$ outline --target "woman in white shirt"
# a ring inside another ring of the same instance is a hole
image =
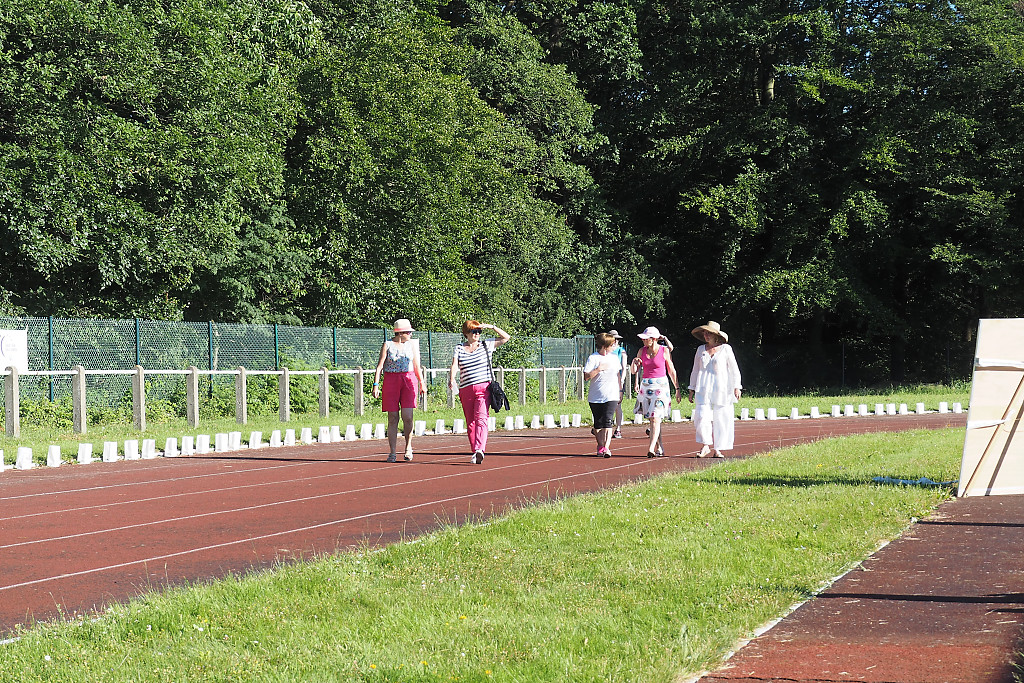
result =
[[[607,458],[611,457],[610,445],[615,426],[616,409],[621,400],[622,372],[622,363],[612,349],[616,341],[611,334],[601,333],[595,335],[596,352],[588,357],[583,369],[585,380],[589,381],[588,399],[594,419],[594,431],[597,441],[597,456]]]
[[[382,410],[388,414],[388,425],[387,432],[390,450],[387,462],[396,462],[397,432],[400,411],[402,416],[405,441],[404,459],[410,462],[413,458],[412,443],[413,419],[418,394],[425,389],[418,341],[410,338],[414,331],[408,318],[395,321],[393,338],[383,343],[375,373],[372,391],[373,398],[381,397],[381,382],[383,377],[383,391]]]
[[[696,441],[702,445],[698,458],[713,453],[713,457],[724,457],[722,451],[731,450],[734,445],[734,404],[740,399],[742,387],[740,373],[732,348],[728,343],[728,336],[716,321],[709,322],[692,330],[692,334],[704,343],[696,350],[688,388],[688,400],[695,405],[693,419],[696,429]]]

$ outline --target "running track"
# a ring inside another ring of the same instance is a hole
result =
[[[357,547],[378,546],[430,532],[443,524],[485,518],[536,500],[599,489],[660,474],[711,465],[713,460],[697,459],[691,423],[667,424],[664,444],[670,457],[647,459],[644,426],[626,426],[624,439],[613,441],[613,458],[594,458],[594,441],[587,428],[492,433],[485,463],[470,465],[465,436],[418,436],[414,463],[384,463],[386,441],[348,442],[176,458],[0,472],[0,633],[11,634],[18,625],[89,613],[147,591]],[[737,422],[735,457],[836,435],[917,428],[965,427],[964,414],[913,415]]]

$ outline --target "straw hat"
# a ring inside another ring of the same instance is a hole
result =
[[[704,331],[710,332],[722,338],[724,342],[728,342],[728,336],[721,328],[720,324],[714,321],[710,321],[704,325],[694,328],[692,331],[693,336],[703,342],[704,339],[701,333]]]
[[[402,318],[395,321],[394,326],[394,333],[407,332],[413,332],[414,328],[411,326],[411,322],[407,319]]]
[[[652,338],[656,339],[660,339],[662,335],[656,326],[649,326],[641,333],[637,335],[639,338],[644,339]]]

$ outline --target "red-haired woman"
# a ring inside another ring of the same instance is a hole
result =
[[[472,454],[471,461],[474,465],[483,462],[487,443],[489,412],[488,386],[492,378],[490,354],[510,339],[510,335],[493,324],[482,324],[476,320],[470,320],[463,324],[462,332],[466,340],[455,347],[450,371],[449,388],[454,391],[458,379],[459,395],[466,421],[467,433]],[[485,329],[493,331],[498,337],[491,341],[481,341],[481,334]]]

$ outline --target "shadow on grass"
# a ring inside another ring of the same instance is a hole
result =
[[[869,484],[875,485],[870,476],[859,477],[839,475],[835,475],[816,477],[775,475],[777,474],[761,476],[753,475],[730,476],[726,474],[721,475],[708,471],[704,471],[701,476],[701,480],[715,483],[736,486],[779,487],[806,488],[827,485],[860,486]]]
[[[718,474],[713,471],[704,471],[701,476],[702,480],[716,483],[741,486],[806,488],[827,485],[852,486],[862,486],[866,485],[896,487],[900,485],[875,482],[873,475],[867,475],[859,476],[836,474],[817,476],[791,476],[774,474],[761,476],[751,475],[730,476],[729,474]],[[952,491],[956,486],[930,486],[925,488],[937,488]]]

